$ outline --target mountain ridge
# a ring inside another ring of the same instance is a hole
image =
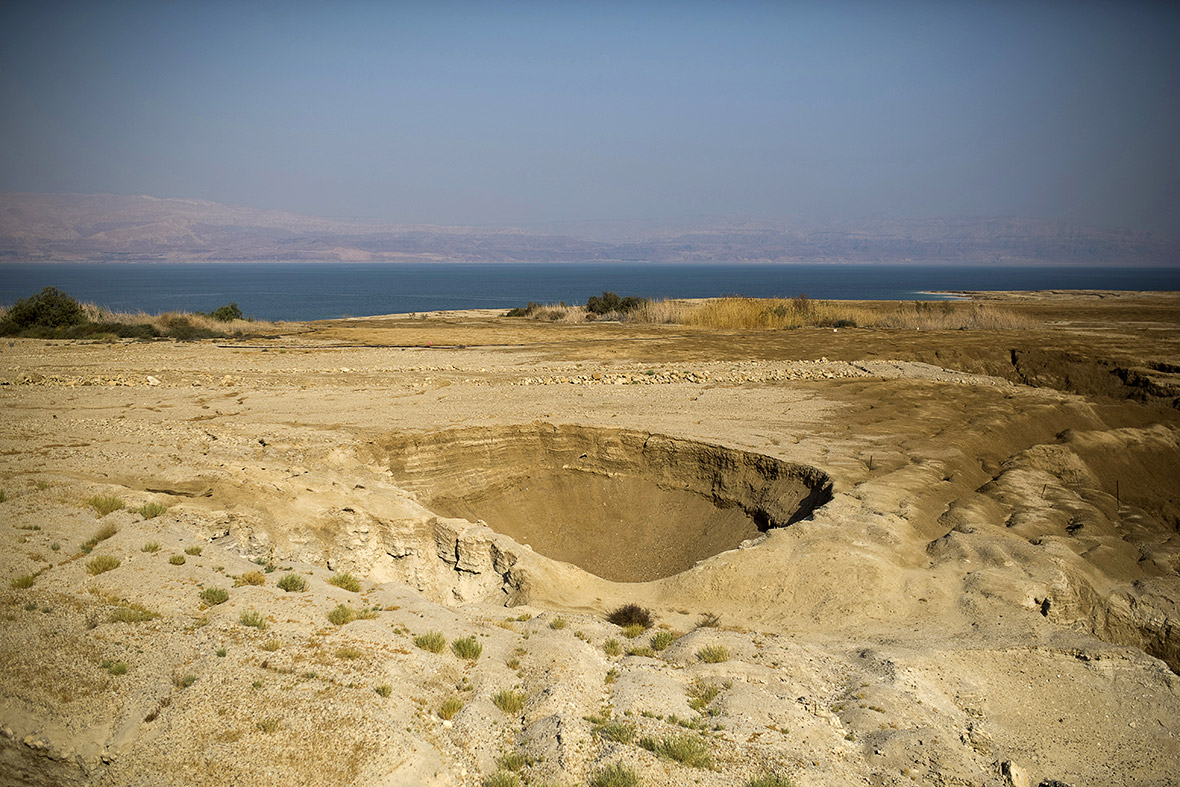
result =
[[[369,220],[327,218],[191,199],[112,195],[0,193],[0,261],[354,261],[571,262],[610,261],[659,262],[912,262],[1032,264],[1038,263],[1180,265],[1180,240],[1140,231],[1095,228],[1046,218],[957,216],[910,219],[875,217],[829,221],[780,221],[719,217],[652,222],[561,222],[570,232],[556,233],[525,227],[483,227],[389,223]]]

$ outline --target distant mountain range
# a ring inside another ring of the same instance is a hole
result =
[[[1180,240],[1137,231],[1102,229],[1043,219],[954,217],[922,219],[867,219],[832,222],[770,222],[735,219],[688,220],[660,225],[629,222],[591,222],[550,225],[531,229],[386,224],[372,221],[327,219],[201,201],[137,196],[9,193],[0,196],[0,261],[453,261],[818,262],[888,262],[1132,264],[1151,266],[1180,264]]]

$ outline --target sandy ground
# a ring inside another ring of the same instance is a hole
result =
[[[0,783],[132,785],[481,785],[499,770],[529,784],[584,784],[610,763],[633,768],[641,785],[738,785],[771,772],[802,785],[1180,784],[1180,295],[1025,292],[1001,297],[1045,327],[1004,333],[814,329],[729,335],[674,326],[559,325],[503,319],[496,312],[431,314],[284,326],[279,334],[237,342],[84,343],[19,340],[0,345],[0,733]],[[626,602],[651,608],[653,628],[626,632],[604,616]],[[679,741],[709,755],[695,766],[667,755]],[[470,636],[483,650],[464,659],[449,646]],[[102,515],[88,500],[116,496],[125,507]],[[434,631],[447,641],[437,654],[415,640]],[[303,579],[303,591],[278,586],[290,574]],[[462,707],[448,720],[439,715],[448,698]],[[358,619],[329,619],[343,603]]]

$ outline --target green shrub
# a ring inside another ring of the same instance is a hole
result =
[[[147,542],[141,546],[141,551],[148,553],[154,553],[160,550],[160,543],[152,541],[154,542]]]
[[[609,638],[604,642],[603,647],[605,654],[612,657],[621,655],[622,651],[621,643],[617,639]]]
[[[11,580],[10,585],[13,589],[27,589],[32,587],[35,582],[35,576],[31,574],[24,574],[16,577]]]
[[[451,720],[465,704],[459,697],[453,696],[445,700],[439,708],[438,713],[439,717],[444,720]]]
[[[340,604],[329,613],[328,616],[329,621],[335,625],[340,626],[344,625],[358,619],[358,612],[346,604]]]
[[[245,626],[256,628],[260,630],[266,630],[268,626],[267,622],[262,614],[254,610],[241,612],[240,619],[240,623]]]
[[[198,679],[196,675],[191,673],[181,673],[177,672],[173,674],[172,679],[174,686],[180,689],[184,689],[189,687],[195,683]]]
[[[795,787],[795,783],[791,779],[771,773],[767,773],[747,780],[744,787]]]
[[[256,728],[260,731],[267,734],[272,733],[280,729],[281,725],[280,721],[278,719],[270,718],[265,718],[257,722]]]
[[[127,623],[141,623],[159,617],[159,615],[137,604],[120,604],[112,613],[110,617],[110,622]]]
[[[84,554],[89,554],[97,544],[113,536],[119,531],[115,525],[109,524],[104,526],[89,539],[83,543],[80,549]]]
[[[685,735],[663,738],[658,741],[645,737],[639,742],[642,747],[658,755],[692,767],[703,768],[711,768],[713,764],[712,756],[707,743],[697,736]]]
[[[190,546],[185,548],[185,553],[191,556],[200,556],[203,550],[202,546]]]
[[[0,332],[4,335],[13,335],[31,328],[60,328],[85,323],[87,319],[81,305],[73,298],[53,287],[45,287],[38,294],[17,300],[6,312],[0,322]]]
[[[434,653],[441,653],[444,649],[446,645],[446,637],[440,632],[430,632],[425,634],[419,635],[414,638],[415,645],[421,649]]]
[[[183,340],[192,340],[224,337],[225,334],[205,328],[193,325],[188,318],[177,315],[163,319],[163,336]]]
[[[626,651],[627,655],[634,656],[646,657],[650,658],[654,656],[654,653],[650,647],[644,646],[629,646]]]
[[[108,555],[102,555],[94,557],[86,563],[87,570],[92,576],[116,569],[120,564],[120,560],[114,556]]]
[[[220,322],[229,322],[243,319],[243,314],[236,301],[209,312],[208,316],[213,319]]]
[[[611,291],[605,291],[599,296],[592,296],[588,299],[586,307],[589,312],[599,315],[614,313],[624,314],[639,308],[646,303],[646,299],[630,296],[624,298]]]
[[[469,637],[457,639],[452,643],[452,650],[455,655],[459,657],[470,661],[474,661],[478,659],[482,652],[482,646],[478,641],[474,635]]]
[[[361,650],[353,646],[346,646],[338,649],[336,652],[337,657],[346,660],[354,660],[359,658],[364,654]]]
[[[306,582],[305,578],[297,574],[289,573],[281,577],[277,584],[279,588],[287,592],[303,592],[306,588]]]
[[[606,618],[608,622],[624,628],[637,625],[645,629],[654,625],[650,610],[634,604],[626,604],[612,611]]]
[[[355,592],[360,592],[361,588],[360,582],[349,573],[345,572],[333,576],[328,580],[329,584],[336,586],[348,591]]]
[[[588,783],[589,787],[638,787],[639,779],[634,770],[619,763],[613,763],[599,769],[592,774]]]
[[[389,684],[380,684],[375,687],[375,690],[378,695],[384,698],[391,696],[392,690],[392,686]]]
[[[622,722],[616,721],[610,721],[596,727],[594,732],[602,738],[608,740],[626,744],[631,743],[635,736],[635,729],[631,726]]]
[[[170,564],[178,566],[186,564],[186,559],[183,555],[175,554],[169,557],[169,562]]]
[[[697,651],[696,655],[699,660],[706,663],[721,663],[729,660],[731,656],[730,652],[726,646],[717,644],[711,644]]]
[[[492,698],[495,705],[503,712],[510,715],[517,714],[522,710],[527,699],[525,694],[511,690],[506,689],[499,692]]]
[[[564,629],[568,623],[564,617],[558,617],[551,621],[549,625],[551,629],[558,630]]]
[[[651,638],[650,643],[652,649],[656,651],[663,651],[676,639],[676,635],[670,631],[664,630],[658,632]]]
[[[498,771],[486,779],[482,783],[482,787],[522,787],[520,779],[515,774],[505,771]]]
[[[720,686],[713,684],[697,684],[689,688],[689,706],[699,713],[705,713],[708,704],[720,694],[721,690]]]
[[[639,623],[635,623],[624,626],[621,633],[628,638],[635,638],[642,634],[647,630],[646,627]]]
[[[218,605],[228,600],[229,596],[228,591],[222,588],[213,587],[204,589],[200,594],[200,597],[207,605],[212,606]]]
[[[121,498],[111,495],[100,495],[88,498],[86,503],[95,510],[100,518],[115,511],[123,509],[125,504]]]
[[[136,511],[145,519],[152,519],[165,513],[168,509],[166,505],[155,502],[150,502],[139,507]]]
[[[117,676],[125,674],[128,670],[128,665],[122,661],[105,659],[101,661],[101,665],[109,674]]]

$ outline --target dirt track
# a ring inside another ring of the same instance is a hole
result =
[[[615,760],[634,766],[645,784],[735,784],[770,769],[804,784],[1002,784],[1007,761],[1039,781],[1170,785],[1180,767],[1180,484],[1180,295],[1053,294],[1005,297],[1046,328],[998,333],[828,329],[722,334],[676,326],[556,325],[477,314],[355,320],[292,326],[286,334],[238,343],[77,344],[20,340],[0,352],[0,476],[4,577],[33,576],[31,588],[3,587],[0,768],[16,783],[173,784],[480,784],[503,753],[520,750],[536,761],[524,775],[573,785]],[[628,563],[676,533],[713,532],[735,507],[756,511],[783,494],[757,495],[777,464],[813,468],[831,481],[832,500],[788,527],[747,530],[684,558],[689,569],[640,583],[613,582],[578,568]],[[708,743],[716,768],[692,769],[593,731],[605,708],[642,736],[699,735]],[[629,641],[601,615],[626,601],[647,605],[678,639],[664,651],[643,651],[651,632]],[[550,543],[533,542],[547,503],[568,528],[589,528],[615,504],[631,515],[583,542],[565,529]],[[475,664],[415,647],[413,635],[477,636],[485,651]],[[578,451],[524,449],[503,434],[569,435],[577,426]],[[99,493],[121,496],[128,508],[99,518],[84,501]],[[513,686],[529,696],[522,712],[505,715],[491,700]],[[714,447],[664,460],[649,451],[661,441]],[[376,615],[337,627],[326,616],[340,602]],[[111,622],[113,612],[134,603],[159,616],[143,623]],[[234,584],[254,562],[275,567],[261,586]],[[85,564],[100,553],[120,558],[118,569],[91,577]],[[306,577],[308,591],[288,594],[274,585],[289,570]],[[345,570],[365,580],[359,595],[326,582]],[[434,712],[452,694],[467,703],[451,723]],[[80,546],[106,523],[119,530],[83,556]],[[696,655],[707,645],[726,645],[729,660],[707,664]],[[702,685],[720,690],[700,711],[687,703]],[[206,607],[199,592],[222,586],[230,601]],[[170,508],[152,520],[130,510],[155,500]],[[270,619],[265,632],[239,622],[252,609]],[[126,662],[127,674],[111,676],[102,661]],[[722,627],[698,627],[703,613],[719,616]],[[609,656],[609,639],[637,653]]]

